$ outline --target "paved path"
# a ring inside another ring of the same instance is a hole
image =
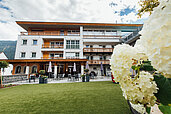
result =
[[[72,80],[68,80],[68,78],[65,78],[63,79],[58,80],[60,79],[56,80],[58,79],[48,79],[48,83],[69,83],[82,82],[82,80],[80,77],[79,81],[77,80],[72,81],[74,80],[70,81]],[[111,77],[103,76],[98,76],[94,79],[90,79],[90,82],[97,81],[111,81]],[[39,84],[39,80],[37,79],[36,78],[35,83],[32,79],[30,83],[29,82],[28,80],[24,81],[20,81],[11,83],[10,84]]]

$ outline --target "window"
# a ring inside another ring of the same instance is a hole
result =
[[[76,53],[72,52],[67,52],[66,54],[66,58],[79,58],[79,53],[77,51]]]
[[[85,56],[87,57],[85,58],[89,60],[89,56]]]
[[[66,43],[66,49],[70,49],[70,40],[67,40]]]
[[[23,40],[22,44],[25,45],[27,45],[27,40]]]
[[[104,48],[107,46],[103,45],[103,49]]]
[[[21,73],[21,66],[17,66],[15,70],[15,74]]]
[[[59,57],[63,57],[63,54],[59,54]]]
[[[104,59],[103,58],[103,56],[100,56],[100,60]]]
[[[50,57],[53,58],[54,57],[54,53],[50,54]]]
[[[33,45],[37,45],[37,40],[33,40]]]
[[[60,41],[52,41],[54,42],[50,42],[51,48],[58,48],[63,47],[63,45],[64,43]]]
[[[32,69],[32,73],[37,73],[37,66],[33,66]]]
[[[32,57],[36,57],[36,52],[32,52]]]
[[[67,40],[66,43],[66,49],[79,49],[79,44],[80,44],[79,40]]]
[[[60,35],[64,36],[62,35],[64,35],[64,30],[60,30]]]
[[[25,58],[26,53],[25,52],[21,52],[21,57],[24,58]]]
[[[26,66],[24,66],[23,74],[24,73],[25,75],[26,71]]]
[[[106,60],[106,56],[103,56],[104,60]]]
[[[79,57],[79,53],[75,53],[75,57]]]
[[[91,60],[93,60],[93,56],[91,56]]]
[[[114,48],[114,45],[112,45],[112,48]]]
[[[76,47],[74,48],[79,49],[79,40],[76,40]]]
[[[53,58],[63,57],[63,54],[61,53],[52,53],[51,52],[50,57]]]

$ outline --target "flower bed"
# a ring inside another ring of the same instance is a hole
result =
[[[0,85],[0,89],[3,88],[7,88],[17,86],[17,84],[6,84],[8,85],[4,85],[1,87]]]

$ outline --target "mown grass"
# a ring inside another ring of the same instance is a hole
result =
[[[22,85],[10,88],[0,89],[0,114],[8,113],[9,114],[18,113],[22,114],[29,113],[35,113],[39,114],[46,113],[48,114],[53,113],[57,114],[58,113],[73,114],[71,113],[78,114],[112,114],[127,114],[131,113],[128,106],[126,101],[122,95],[122,93],[118,85],[111,82],[106,81],[104,82],[98,82],[72,83],[50,84],[46,84],[26,85]]]

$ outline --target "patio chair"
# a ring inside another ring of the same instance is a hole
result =
[[[60,80],[61,79],[63,78],[63,74],[58,74]]]
[[[95,79],[93,78],[95,77],[93,73],[91,73],[91,79]]]
[[[70,79],[71,81],[71,74],[68,74],[68,81]]]
[[[78,80],[79,82],[79,75],[77,73],[75,76],[75,80]]]

